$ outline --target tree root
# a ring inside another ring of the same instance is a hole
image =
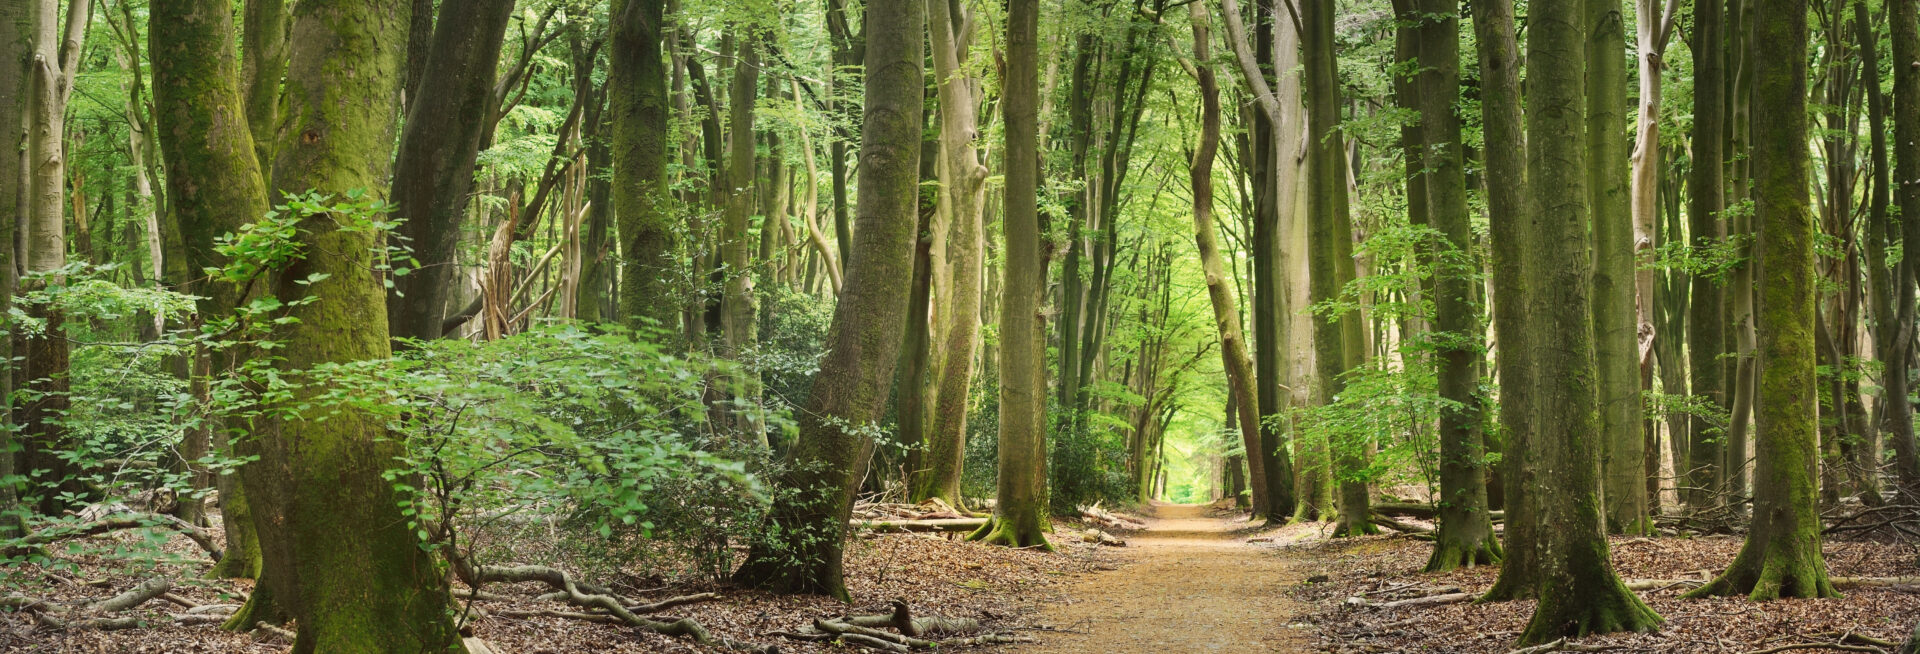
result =
[[[20,539],[16,545],[5,549],[6,556],[24,556],[46,545],[64,540],[87,537],[128,529],[155,527],[167,527],[187,537],[213,558],[216,562],[223,557],[222,551],[216,547],[206,531],[170,515],[147,513],[119,513],[89,522],[69,527],[59,527],[40,530]]]
[[[628,607],[622,599],[604,587],[576,581],[564,571],[546,566],[473,566],[462,557],[451,557],[458,575],[473,588],[488,582],[541,582],[559,591],[540,596],[544,599],[553,599],[602,613],[573,613],[548,612],[544,615],[599,621],[604,617],[628,626],[644,629],[669,636],[686,637],[700,644],[744,651],[766,652],[768,647],[715,638],[697,621],[691,618],[663,619],[639,615],[661,609],[714,599],[719,596],[709,593],[672,598],[658,603]]]
[[[773,632],[768,635],[812,642],[831,640],[888,652],[903,652],[950,647],[1033,642],[1031,638],[1006,634],[990,633],[967,637],[934,639],[930,636],[976,633],[983,629],[978,620],[937,616],[914,617],[905,601],[896,599],[891,603],[893,611],[886,615],[851,616],[838,620],[815,619],[810,632]],[[899,634],[883,631],[888,627],[898,630]]]

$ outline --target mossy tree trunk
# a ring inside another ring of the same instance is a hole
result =
[[[253,135],[255,150],[263,173],[272,167],[276,135],[279,125],[282,80],[288,65],[289,0],[243,0],[243,32],[241,36],[242,82],[249,128]]]
[[[938,375],[938,385],[922,480],[914,489],[914,500],[938,497],[957,507],[962,505],[960,484],[965,452],[967,416],[976,355],[978,348],[985,257],[982,218],[987,170],[973,145],[978,129],[975,109],[980,93],[980,81],[964,74],[971,45],[974,23],[964,4],[928,2],[928,21],[942,127],[940,153],[941,198],[950,219],[946,251],[951,270],[950,304],[945,342],[940,351],[945,360]]]
[[[1757,601],[1786,597],[1814,598],[1839,596],[1828,579],[1821,548],[1821,529],[1814,476],[1818,446],[1816,397],[1808,391],[1816,386],[1814,254],[1814,227],[1807,187],[1811,165],[1807,147],[1806,89],[1807,11],[1805,0],[1758,0],[1755,42],[1768,44],[1769,56],[1756,57],[1753,171],[1759,237],[1755,249],[1762,260],[1758,319],[1759,397],[1757,402],[1756,479],[1752,524],[1744,546],[1728,569],[1712,582],[1687,594],[1691,597],[1744,594]]]
[[[1044,324],[1040,311],[1045,290],[1045,273],[1037,198],[1039,176],[1038,123],[1038,0],[1009,0],[1007,4],[1006,49],[1001,105],[1005,144],[1003,151],[1004,190],[1002,291],[1000,312],[999,411],[997,502],[992,519],[968,538],[1000,545],[1052,549],[1046,538],[1048,508],[1046,418],[1047,393]]]
[[[1454,111],[1460,92],[1458,3],[1453,0],[1421,0],[1417,6],[1422,19],[1414,34],[1421,69],[1413,82],[1418,91],[1422,164],[1429,224],[1445,239],[1425,255],[1433,276],[1434,329],[1430,341],[1437,364],[1438,393],[1449,404],[1441,409],[1439,419],[1441,491],[1435,549],[1425,569],[1435,571],[1499,562],[1502,552],[1488,516],[1484,449],[1481,436],[1483,398],[1479,395],[1483,327],[1474,301],[1477,265],[1474,260],[1459,116]]]
[[[1627,134],[1620,126],[1626,122],[1625,27],[1620,0],[1586,0],[1586,147],[1588,151],[1588,190],[1592,215],[1591,241],[1594,255],[1593,308],[1600,415],[1606,525],[1609,533],[1646,534],[1652,529],[1647,506],[1641,388],[1640,353],[1637,322],[1634,224],[1629,195]]]
[[[723,178],[726,191],[719,247],[721,270],[725,280],[721,301],[721,357],[741,362],[757,347],[758,307],[752,271],[753,242],[749,230],[755,171],[755,107],[764,38],[751,27],[740,37],[728,100],[729,117],[727,171]],[[731,382],[736,408],[726,413],[741,442],[765,448],[769,442],[756,408],[760,395],[759,374],[750,368],[742,368]]]
[[[294,654],[461,650],[450,616],[447,583],[431,553],[422,547],[399,509],[405,500],[384,475],[404,451],[377,419],[354,413],[327,415],[327,408],[312,408],[250,434],[260,449],[259,463],[243,470],[260,537],[266,576],[278,579],[287,593],[279,598],[298,625]],[[378,196],[388,168],[409,10],[406,1],[305,0],[294,11],[282,134],[285,140],[276,147],[271,188],[278,193],[318,192],[337,198],[356,190]],[[283,346],[280,374],[296,378],[314,366],[390,356],[384,288],[373,275],[372,249],[380,238],[370,231],[343,229],[333,215],[301,216],[299,236],[307,257],[270,272],[271,290],[284,303],[315,298],[290,310],[297,323],[282,326],[271,336]],[[322,390],[308,387],[295,394],[310,398]]]
[[[150,14],[150,59],[155,80],[154,110],[168,173],[166,177],[173,218],[187,257],[186,268],[199,271],[227,263],[215,254],[215,239],[263,216],[268,208],[266,189],[246,115],[237,63],[228,46],[234,39],[231,5],[223,0],[173,0],[153,4]],[[250,578],[258,575],[261,557],[248,504],[238,475],[227,474],[219,481],[227,548],[210,575],[219,578]],[[198,310],[203,317],[226,317],[241,300],[242,288],[219,282],[196,285],[193,291],[202,297]],[[249,354],[235,349],[199,355],[206,367],[195,366],[196,382],[204,388],[207,375],[229,371]],[[242,435],[230,434],[218,440],[232,444],[242,454],[258,449]],[[219,416],[204,417],[218,426]]]
[[[0,4],[0,125],[20,126],[26,114],[32,45],[32,10],[28,3],[11,2]],[[13,358],[13,338],[0,338],[0,478],[10,478],[17,472],[15,452],[18,442],[13,428],[16,424],[12,399],[15,383],[16,365]],[[16,216],[24,214],[25,186],[21,182],[25,169],[25,134],[19,129],[0,129],[0,210],[12,210]],[[18,512],[20,488],[11,482],[0,485],[0,539],[26,534],[22,517]],[[0,247],[0,312],[10,312],[18,280],[15,247]],[[11,244],[15,242],[18,220],[0,220],[0,243]]]
[[[1899,351],[1899,326],[1895,296],[1912,282],[1904,262],[1888,265],[1887,249],[1899,228],[1888,221],[1891,200],[1888,145],[1886,134],[1887,100],[1882,88],[1877,35],[1872,13],[1866,0],[1853,0],[1854,23],[1862,65],[1861,83],[1866,95],[1869,141],[1868,166],[1871,171],[1867,196],[1866,237],[1863,241],[1864,266],[1868,284],[1867,309],[1872,320],[1873,350],[1885,363],[1885,371],[1892,372],[1896,368],[1886,358]],[[1889,429],[1896,407],[1890,406],[1890,399],[1905,396],[1905,372],[1901,366],[1897,396],[1893,377],[1882,374],[1881,392],[1875,399],[1878,418],[1867,431],[1866,462],[1873,463],[1870,474],[1877,478],[1872,493],[1878,494],[1878,469],[1884,449],[1881,430]]]
[[[515,6],[514,0],[480,0],[442,4],[438,21],[415,15],[413,25],[435,25],[424,58],[421,78],[408,81],[407,114],[396,157],[389,201],[395,205],[394,218],[402,220],[397,232],[411,248],[419,265],[405,275],[394,278],[394,293],[387,297],[391,336],[423,340],[440,338],[446,306],[455,288],[455,261],[483,132],[493,111],[495,74],[506,28]]]
[[[745,564],[733,575],[737,583],[782,592],[824,594],[848,601],[842,559],[853,494],[866,465],[859,459],[872,451],[869,429],[882,413],[898,356],[904,323],[918,201],[917,191],[922,119],[924,3],[919,0],[876,0],[868,5],[867,18],[874,37],[866,51],[865,113],[862,127],[857,242],[852,248],[844,285],[827,337],[828,348],[799,421],[799,443],[789,452],[789,470],[777,481],[780,491],[764,531],[768,537],[754,544]]]
[[[1693,57],[1694,67],[1692,160],[1703,164],[1692,166],[1689,184],[1689,242],[1704,252],[1721,240],[1720,214],[1723,207],[1723,156],[1725,113],[1724,94],[1723,7],[1720,1],[1694,3]],[[1723,289],[1720,282],[1703,273],[1692,276],[1687,330],[1691,393],[1724,408],[1723,367],[1720,357],[1724,350],[1722,320]],[[1723,431],[1708,416],[1696,415],[1690,423],[1687,470],[1678,471],[1683,500],[1695,509],[1713,507],[1720,499],[1716,489]]]
[[[1532,294],[1529,339],[1535,365],[1532,423],[1555,427],[1534,432],[1529,454],[1552,476],[1530,490],[1539,521],[1538,604],[1519,640],[1522,646],[1589,634],[1652,630],[1662,620],[1619,580],[1610,564],[1601,491],[1601,455],[1603,446],[1592,321],[1592,262],[1588,251],[1589,205],[1587,155],[1584,143],[1587,15],[1598,2],[1532,4],[1529,17],[1527,106],[1528,172],[1535,229],[1524,255],[1531,259],[1527,268],[1548,292]]]
[[[611,196],[625,261],[620,280],[620,308],[623,322],[632,327],[650,326],[673,332],[682,303],[672,291],[673,253],[672,213],[667,210],[668,107],[665,65],[661,45],[665,0],[615,0],[610,9],[613,20],[609,53],[608,92],[611,131],[610,140],[615,182]]]
[[[1336,8],[1334,0],[1306,0],[1301,8],[1304,80],[1308,109],[1309,228],[1311,303],[1319,303],[1335,298],[1354,277],[1351,218],[1348,211],[1344,139],[1338,130],[1340,101],[1336,67],[1333,24]],[[1344,387],[1344,374],[1363,363],[1366,334],[1358,309],[1331,315],[1316,314],[1314,323],[1316,404],[1331,403]],[[1339,485],[1339,536],[1378,533],[1370,517],[1368,482],[1353,477],[1363,473],[1368,455],[1365,443],[1331,443]]]

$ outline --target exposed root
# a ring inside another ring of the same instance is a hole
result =
[[[127,591],[105,599],[73,607],[52,603],[45,600],[21,596],[0,597],[0,606],[9,607],[19,612],[32,614],[44,626],[55,629],[80,629],[113,630],[136,628],[142,623],[137,619],[130,617],[106,617],[98,615],[128,610],[164,594],[171,590],[171,581],[165,578],[157,577],[148,580]]]
[[[149,513],[119,513],[78,525],[43,529],[21,538],[15,546],[7,548],[5,552],[6,556],[22,556],[48,544],[71,539],[88,537],[128,529],[156,527],[166,527],[186,536],[217,561],[223,557],[222,551],[216,547],[207,531],[170,515]]]

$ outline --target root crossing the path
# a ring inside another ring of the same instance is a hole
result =
[[[1044,609],[1039,621],[1060,631],[1039,634],[1041,643],[1017,651],[1053,654],[1082,653],[1309,652],[1305,633],[1287,627],[1300,610],[1286,592],[1304,576],[1291,561],[1270,549],[1250,545],[1235,530],[1248,526],[1240,517],[1211,517],[1207,505],[1154,504],[1148,507],[1147,530],[1127,535],[1128,546],[1120,553],[1125,562],[1119,570],[1091,574],[1075,581],[1066,592],[1071,599]]]

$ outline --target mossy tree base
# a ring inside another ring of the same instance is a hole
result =
[[[994,516],[967,537],[967,541],[1024,549],[1036,549],[1051,552],[1056,550],[1045,536],[1047,530],[1039,524],[1020,524],[1027,521],[1008,520],[998,516]]]
[[[1747,544],[1726,571],[1709,583],[1686,593],[1683,598],[1744,595],[1755,601],[1766,601],[1783,598],[1836,598],[1841,596],[1832,584],[1817,546],[1810,548],[1802,545],[1777,541],[1756,543],[1756,539],[1750,538]]]
[[[251,632],[258,624],[263,623],[277,626],[286,623],[291,617],[284,605],[279,602],[270,584],[256,583],[254,588],[247,601],[220,627],[224,630],[235,632]]]
[[[1544,594],[1529,623],[1521,635],[1517,644],[1523,646],[1548,642],[1556,639],[1622,632],[1648,632],[1656,630],[1664,620],[1643,603],[1635,594],[1609,575],[1608,583],[1597,589],[1583,590],[1578,583]]]
[[[1337,518],[1338,523],[1333,535],[1337,538],[1380,534],[1379,528],[1373,524],[1368,514],[1353,512],[1343,512]]]
[[[1499,564],[1505,556],[1498,540],[1489,535],[1476,541],[1464,541],[1443,539],[1436,542],[1435,548],[1423,571],[1427,572],[1445,572],[1460,568]]]

